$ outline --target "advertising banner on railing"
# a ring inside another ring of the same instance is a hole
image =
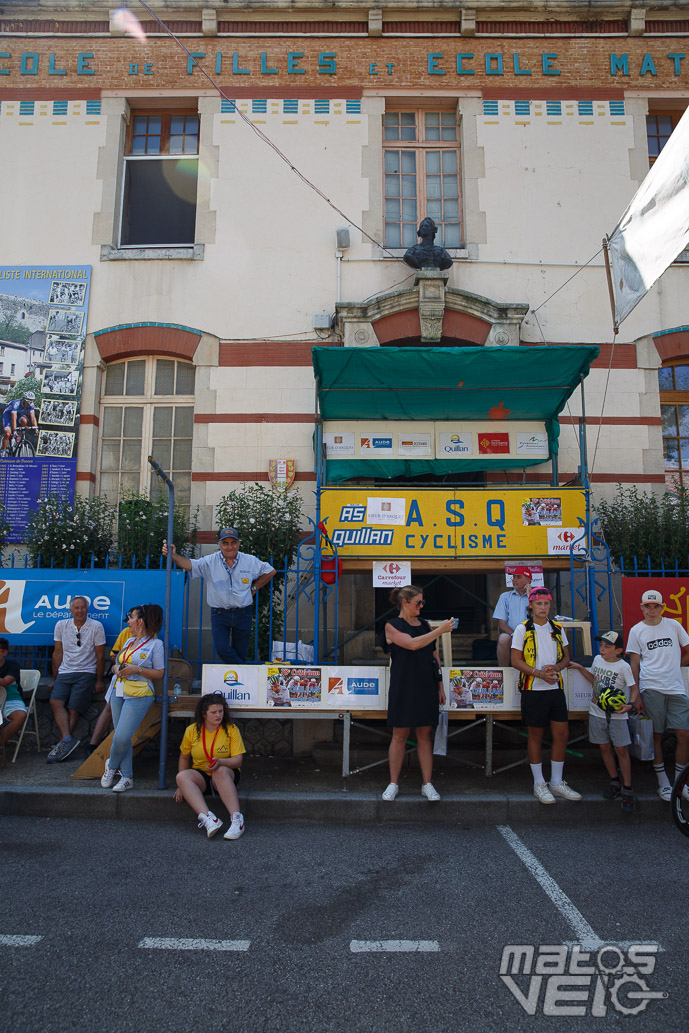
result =
[[[623,626],[626,643],[632,626],[644,618],[640,606],[642,594],[651,588],[661,592],[665,608],[662,615],[678,621],[689,632],[689,578],[685,577],[622,577]]]
[[[123,619],[129,607],[152,602],[164,607],[166,571],[137,571],[117,569],[100,570],[4,569],[0,571],[0,635],[8,637],[11,645],[52,645],[54,628],[58,620],[70,617],[69,603],[74,596],[83,594],[89,601],[88,616],[102,623],[109,648],[124,626]],[[184,571],[172,571],[171,612],[164,617],[169,623],[171,649],[183,649],[183,625]]]
[[[240,707],[253,708],[264,705],[264,694],[262,690],[265,681],[264,668],[254,665],[210,664],[205,664],[202,670],[202,694],[222,693],[231,708]]]
[[[51,494],[73,498],[76,473],[76,453],[91,266],[0,266],[0,404],[3,410],[3,438],[0,450],[0,501],[5,507],[11,528],[10,542],[26,541],[27,516],[41,497]]]
[[[459,558],[463,559],[560,556],[569,561],[570,546],[574,543],[578,552],[583,546],[582,530],[586,516],[586,492],[580,488],[565,489],[524,487],[514,489],[398,490],[391,486],[388,490],[365,488],[323,489],[321,493],[321,518],[340,557],[386,559]]]

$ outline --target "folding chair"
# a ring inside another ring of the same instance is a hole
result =
[[[4,722],[2,710],[6,701],[6,691],[4,687],[0,687],[0,728]],[[3,768],[6,768],[6,753],[5,744],[3,741],[2,748],[2,754]]]
[[[40,679],[40,671],[34,669],[20,670],[22,693],[26,698],[30,693],[30,698],[25,700],[27,708],[27,718],[20,731],[17,740],[12,762],[15,762],[25,733],[36,738],[36,748],[40,753],[40,743],[36,703],[36,697]],[[34,726],[34,731],[27,730],[27,726],[30,718],[33,718]]]

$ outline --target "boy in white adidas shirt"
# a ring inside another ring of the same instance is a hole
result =
[[[623,658],[624,651],[622,633],[613,630],[599,636],[600,652],[594,659],[590,670],[570,661],[569,667],[576,669],[593,685],[592,700],[589,709],[589,740],[600,747],[602,758],[610,778],[609,786],[603,795],[607,800],[622,797],[622,809],[624,813],[633,813],[634,799],[631,781],[631,763],[628,748],[631,742],[628,725],[628,714],[632,709],[632,704],[638,708],[640,704],[640,694],[630,666]],[[619,710],[609,715],[597,704],[601,691],[608,688],[623,691],[629,702]],[[613,749],[614,745],[622,777],[620,783]]]
[[[675,730],[677,742],[675,757],[675,780],[689,759],[689,700],[685,691],[680,668],[689,664],[689,635],[679,622],[663,616],[664,604],[661,592],[652,589],[642,593],[641,608],[644,619],[632,627],[627,644],[632,671],[641,691],[643,709],[653,723],[655,755],[653,765],[658,781],[658,796],[669,802],[671,797],[671,786],[664,767],[662,751],[662,735],[665,730]]]

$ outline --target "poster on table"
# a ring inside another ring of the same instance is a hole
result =
[[[503,709],[505,704],[504,681],[504,672],[502,668],[450,668],[447,697],[449,710],[488,710]]]
[[[385,688],[388,667],[330,666],[323,669],[323,703],[325,707],[337,709],[370,710],[386,709]]]
[[[261,673],[263,669],[255,665],[204,664],[202,674],[202,694],[221,692],[231,708],[254,708],[261,705],[260,694]]]
[[[306,666],[298,666],[268,665],[266,669],[266,703],[267,707],[300,709],[320,707],[322,702],[322,672],[320,667]]]
[[[1,404],[3,411],[3,438],[0,450],[0,502],[4,505],[11,528],[9,542],[25,542],[28,514],[36,508],[39,499],[53,494],[73,501],[76,475],[76,449],[91,270],[91,266],[0,266],[0,340],[3,346],[0,361]],[[22,392],[23,382],[26,390],[35,396],[27,400]]]
[[[585,677],[582,673],[575,669],[569,669],[566,673],[566,688],[568,700],[568,709],[571,711],[588,711],[592,696],[593,686]]]

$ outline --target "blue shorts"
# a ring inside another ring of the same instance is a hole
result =
[[[69,710],[74,710],[82,715],[86,713],[93,697],[96,679],[96,672],[72,672],[59,674],[55,680],[51,693],[50,699],[62,701]]]

